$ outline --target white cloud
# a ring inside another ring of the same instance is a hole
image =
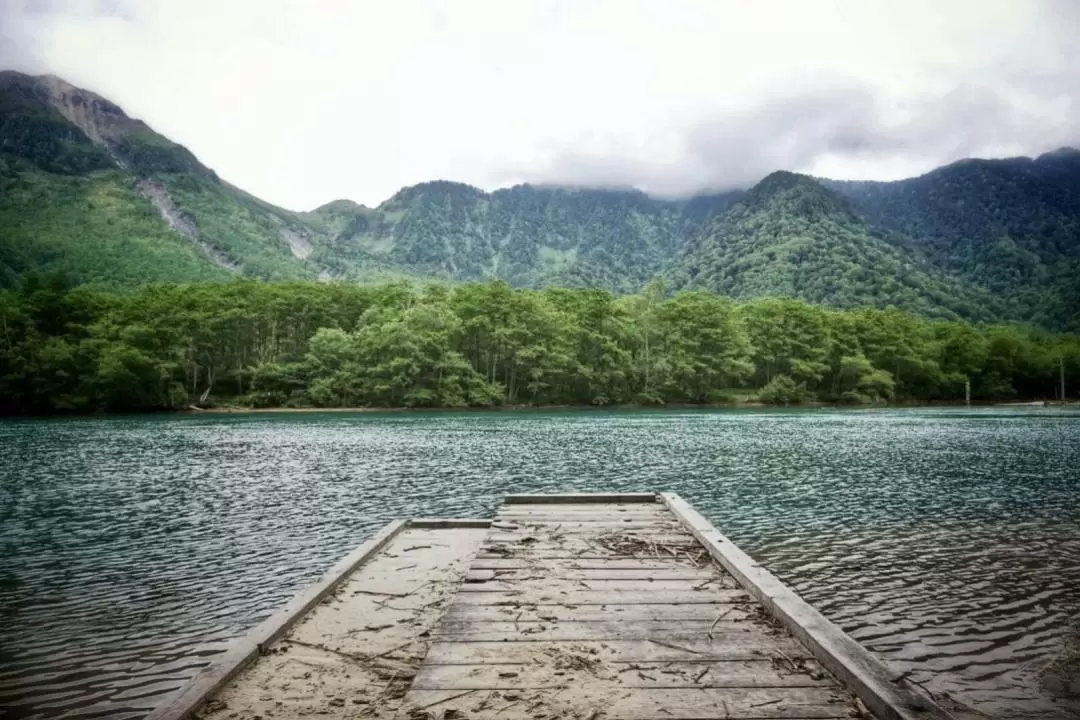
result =
[[[562,2],[487,0],[363,2],[352,0],[0,0],[0,63],[36,72],[51,72],[105,95],[168,136],[186,145],[228,180],[273,202],[304,209],[341,196],[375,204],[405,185],[443,177],[490,188],[517,181],[634,185],[653,192],[672,193],[748,184],[776,167],[850,177],[897,177],[964,156],[1036,152],[1080,139],[1076,97],[1080,89],[1080,43],[1068,32],[1080,19],[1074,0],[842,0],[803,2],[577,0]]]

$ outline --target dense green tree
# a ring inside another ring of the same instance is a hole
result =
[[[69,285],[62,277],[29,275],[12,291],[0,291],[0,414],[170,409],[226,403],[254,406],[382,406],[449,407],[527,404],[711,403],[729,401],[733,393],[779,403],[819,400],[846,402],[959,400],[969,381],[974,399],[1058,399],[1062,372],[1069,381],[1068,398],[1080,396],[1080,338],[1015,324],[983,326],[925,319],[895,309],[829,310],[782,297],[741,303],[705,291],[681,292],[665,298],[655,286],[642,296],[616,296],[604,290],[515,290],[502,281],[457,286],[392,284],[376,286],[304,283],[272,284],[244,281],[222,284],[156,285],[131,295],[112,295]]]
[[[826,311],[799,301],[786,298],[766,298],[745,304],[740,309],[741,320],[749,336],[757,372],[757,380],[763,384],[770,382],[775,375],[784,374],[796,382],[808,385],[817,384],[826,373],[829,342]]]

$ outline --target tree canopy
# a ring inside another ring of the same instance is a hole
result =
[[[975,325],[961,321],[927,319],[895,309],[833,310],[789,298],[764,298],[741,303],[704,290],[667,294],[659,282],[639,294],[622,296],[595,289],[518,290],[501,281],[450,286],[397,283],[363,286],[329,283],[262,283],[253,281],[151,286],[132,294],[112,294],[69,285],[62,277],[30,274],[12,291],[0,292],[0,411],[7,414],[147,410],[203,405],[350,407],[485,407],[503,405],[590,405],[730,402],[738,397],[779,403],[812,400],[858,402],[961,400],[969,381],[974,399],[1056,398],[1060,370],[1077,379],[1068,393],[1075,398],[1080,384],[1080,338],[1015,324]]]

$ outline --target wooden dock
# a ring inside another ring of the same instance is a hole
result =
[[[667,494],[508,496],[492,521],[430,521],[392,532],[328,592],[317,607],[289,619],[279,641],[257,645],[258,662],[237,676],[240,665],[204,672],[201,688],[190,689],[154,714],[152,720],[179,720],[201,707],[208,717],[269,718],[314,714],[338,717],[422,720],[653,720],[867,718],[902,720],[953,718],[920,690],[898,679],[878,660],[738,549],[678,496]],[[303,666],[324,668],[318,677]]]

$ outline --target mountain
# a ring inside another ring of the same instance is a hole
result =
[[[769,175],[750,191],[745,199],[714,220],[705,231],[682,247],[666,273],[673,288],[713,290],[739,299],[771,295],[790,296],[840,308],[893,305],[931,316],[956,317],[989,320],[1001,317],[1006,308],[986,290],[959,277],[950,277],[915,250],[890,243],[882,234],[875,232],[848,200],[810,177],[782,171]]]
[[[851,200],[868,223],[887,235],[894,244],[917,251],[937,267],[982,287],[998,297],[1007,298],[1020,317],[1041,324],[1080,323],[1080,150],[1065,148],[1036,157],[996,160],[968,159],[935,170],[920,177],[892,182],[860,182],[824,181],[825,185]]]
[[[327,232],[337,233],[327,251],[314,257],[348,276],[367,261],[411,275],[458,281],[502,278],[517,286],[597,286],[619,291],[635,291],[659,272],[684,240],[700,231],[700,225],[728,208],[741,194],[733,193],[703,196],[681,204],[657,200],[637,191],[572,189],[523,185],[488,193],[464,184],[441,181],[407,187],[373,210],[341,200],[318,208],[306,217]]]
[[[844,182],[777,171],[749,190],[664,201],[636,191],[522,185],[489,193],[461,183],[434,181],[407,187],[374,208],[339,199],[308,212],[294,212],[267,203],[222,180],[184,147],[165,138],[106,99],[51,76],[36,77],[0,71],[0,288],[13,285],[28,270],[60,271],[80,282],[121,291],[159,281],[192,282],[246,276],[270,280],[432,278],[453,282],[500,278],[520,287],[571,286],[633,291],[660,275],[671,289],[710,289],[741,298],[785,294],[833,307],[896,306],[930,316],[993,320],[1027,320],[1055,328],[1080,326],[1080,151],[1065,149],[1035,158],[965,161],[898,182]]]
[[[313,250],[315,232],[292,213],[263,202],[223,182],[184,147],[165,138],[106,99],[52,76],[34,77],[7,71],[0,73],[0,282],[7,285],[28,269],[63,271],[84,282],[120,289],[157,281],[221,280],[236,274],[278,279],[316,278],[321,269],[304,260]]]

